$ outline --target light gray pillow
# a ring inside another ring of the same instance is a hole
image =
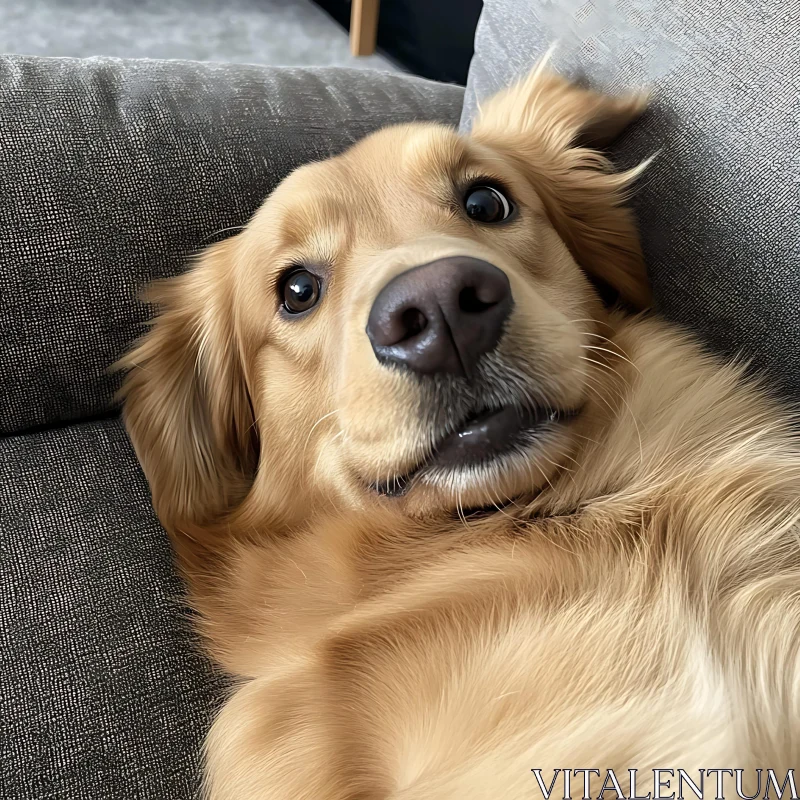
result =
[[[552,62],[559,71],[611,91],[647,85],[655,91],[653,109],[622,137],[614,152],[619,166],[628,166],[661,151],[643,179],[635,200],[657,302],[668,316],[695,329],[712,346],[728,354],[744,352],[778,389],[800,400],[800,24],[799,0],[633,0],[487,0],[479,25],[461,127],[468,128],[480,98],[486,97],[528,70],[554,40],[559,40]]]

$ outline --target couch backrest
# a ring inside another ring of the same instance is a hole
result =
[[[434,119],[457,124],[464,90],[406,76],[341,69],[305,70],[181,62],[51,59],[10,56],[0,62],[0,434],[108,412],[120,376],[106,371],[139,333],[148,311],[136,297],[149,280],[180,272],[190,255],[244,223],[273,188],[294,166],[335,153],[375,128],[394,122]]]
[[[764,369],[775,387],[800,400],[800,2],[796,0],[620,0],[484,0],[461,125],[468,128],[479,98],[489,95],[529,69],[556,39],[554,66],[569,75],[583,76],[600,88],[614,91],[648,84],[655,91],[653,109],[619,141],[614,154],[623,167],[660,152],[641,183],[635,200],[658,305],[669,317],[694,329],[712,346],[728,354],[743,352],[757,369]]]

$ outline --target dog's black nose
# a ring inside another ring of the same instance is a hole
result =
[[[366,330],[377,358],[383,363],[397,363],[421,374],[448,373],[470,377],[481,355],[496,348],[513,304],[508,277],[503,271],[483,260],[464,256],[455,256],[437,260],[409,270],[393,278],[378,294],[371,309]]]

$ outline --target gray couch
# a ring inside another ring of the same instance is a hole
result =
[[[296,165],[335,153],[378,126],[417,118],[460,124],[463,90],[403,76],[336,70],[292,70],[168,62],[7,58],[0,60],[0,624],[0,797],[19,800],[100,798],[178,800],[196,795],[200,743],[228,683],[198,650],[166,538],[150,508],[148,490],[112,402],[119,379],[106,370],[141,330],[149,311],[135,299],[145,281],[182,271],[190,255],[244,223],[277,182]],[[800,139],[791,104],[798,76],[796,65],[767,48],[798,49],[797,27],[789,22],[796,1],[766,0],[751,14],[746,0],[688,0],[679,5],[628,2],[624,15],[607,3],[573,16],[572,0],[487,0],[461,123],[467,128],[476,101],[527,67],[557,32],[561,40],[556,65],[613,87],[647,81],[657,89],[654,110],[620,142],[616,155],[623,165],[662,149],[636,199],[660,309],[727,354],[743,352],[785,397],[800,400],[800,287],[797,161]]]

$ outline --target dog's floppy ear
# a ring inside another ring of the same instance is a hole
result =
[[[596,148],[606,147],[624,128],[641,114],[648,102],[645,94],[612,97],[579,87],[551,71],[545,57],[529,76],[484,104],[473,127],[472,136],[512,160],[523,173],[529,175],[545,206],[549,218],[581,267],[589,274],[614,288],[627,303],[641,310],[651,303],[651,295],[633,215],[624,205],[630,186],[645,165],[623,173],[613,173],[610,162]]]
[[[156,511],[166,526],[179,526],[183,523],[207,523],[218,519],[242,500],[253,479],[258,457],[258,440],[232,313],[231,260],[234,238],[210,247],[192,270],[182,276],[154,284],[149,295],[161,310],[150,330],[120,362],[120,366],[129,370],[120,394],[124,402],[123,417],[150,486]]]

